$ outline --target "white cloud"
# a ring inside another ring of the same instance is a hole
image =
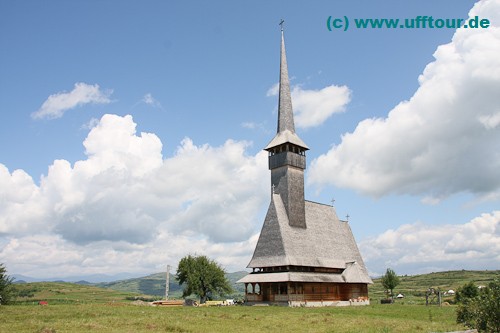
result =
[[[59,235],[42,233],[31,236],[10,237],[0,251],[0,260],[5,263],[11,274],[20,274],[40,278],[78,276],[92,274],[107,274],[112,275],[118,272],[125,272],[144,275],[165,270],[167,264],[175,266],[182,257],[189,253],[203,254],[215,259],[230,271],[239,270],[247,264],[257,241],[257,234],[247,240],[228,244],[219,244],[210,242],[206,239],[170,234],[160,229],[156,238],[150,242],[141,245],[118,241],[111,242],[107,241],[96,242],[89,244],[76,244],[66,240]]]
[[[260,126],[258,125],[260,124],[258,124],[254,122],[244,122],[240,125],[243,127],[249,129],[254,129]]]
[[[142,102],[146,104],[156,108],[160,108],[162,107],[160,102],[153,97],[151,93],[146,93],[148,94],[145,94],[142,100]]]
[[[350,101],[351,91],[345,86],[339,86],[331,85],[319,90],[304,90],[299,86],[294,87],[292,91],[292,95],[295,118],[296,126],[302,128],[306,128],[318,126],[323,123],[335,113],[343,112],[345,111],[345,107]]]
[[[260,123],[254,122],[244,122],[240,125],[244,128],[252,130],[257,130],[261,132],[266,135],[272,136],[272,134],[273,132],[268,129],[265,122]]]
[[[15,170],[11,173],[4,165],[0,164],[0,235],[11,233],[20,233],[43,230],[44,220],[49,217],[46,200],[41,191],[34,183],[32,177],[22,170]]]
[[[484,125],[486,129],[494,129],[500,125],[500,112],[495,113],[497,114],[488,115],[484,115],[479,117],[479,121]]]
[[[196,145],[188,137],[182,141],[174,156],[164,158],[161,153],[162,143],[156,135],[151,133],[136,133],[136,125],[131,116],[104,115],[96,126],[92,128],[84,142],[87,158],[71,165],[67,160],[56,160],[49,168],[48,174],[36,185],[31,177],[22,170],[10,171],[0,163],[0,240],[8,245],[0,247],[0,261],[16,267],[16,273],[27,273],[42,266],[53,266],[48,259],[41,265],[44,257],[40,253],[47,252],[47,258],[60,252],[62,262],[56,262],[68,274],[81,266],[87,273],[106,265],[111,269],[119,265],[121,271],[134,271],[133,267],[147,271],[163,266],[168,259],[174,264],[183,255],[194,252],[218,253],[226,264],[232,267],[244,267],[253,249],[249,244],[258,232],[269,191],[268,186],[267,155],[263,151],[254,156],[245,153],[249,143],[228,140],[222,146]],[[28,242],[29,246],[20,246]]]
[[[395,230],[389,230],[377,236],[366,239],[360,242],[360,250],[369,269],[375,273],[382,274],[388,266],[400,274],[415,273],[461,269],[498,269],[500,262],[500,211],[495,211],[490,214],[483,214],[464,224],[434,226],[420,223],[402,225]]]
[[[86,130],[90,130],[97,126],[99,123],[99,119],[95,118],[91,118],[89,121],[81,126],[81,129]]]
[[[65,112],[71,109],[87,104],[107,104],[111,102],[110,97],[113,91],[101,91],[99,85],[91,85],[84,83],[75,83],[74,89],[70,92],[60,92],[49,96],[47,100],[42,105],[40,109],[32,114],[32,118],[37,119],[45,118],[50,119],[61,118]]]
[[[266,94],[267,97],[276,96],[279,94],[279,82],[278,82],[274,84],[273,85],[273,86],[269,88]]]
[[[493,24],[487,29],[458,29],[449,44],[439,46],[434,55],[435,61],[429,64],[419,78],[420,86],[411,99],[400,103],[383,119],[367,119],[359,123],[354,132],[343,134],[341,143],[311,162],[308,182],[319,185],[330,184],[341,187],[352,188],[362,193],[378,197],[392,193],[426,195],[426,202],[432,202],[431,197],[442,198],[455,193],[468,192],[481,196],[495,197],[500,189],[500,178],[497,173],[500,168],[500,132],[498,128],[498,106],[500,102],[500,16],[500,0],[478,2],[470,12],[470,16],[488,17]]]
[[[351,96],[351,92],[347,86],[341,86],[331,85],[318,90],[310,90],[302,89],[301,85],[297,85],[292,88],[291,94],[294,113],[294,118],[296,126],[300,128],[306,128],[318,126],[322,124],[335,113],[345,112],[345,106],[350,102]],[[275,83],[267,92],[267,96],[275,96],[279,94],[279,83]]]

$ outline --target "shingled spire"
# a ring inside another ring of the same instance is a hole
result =
[[[284,33],[282,28],[281,33],[281,41],[280,64],[279,98],[279,105],[277,133],[282,132],[288,130],[295,134],[295,129],[293,116],[293,112],[288,72],[284,39]]]
[[[277,134],[264,150],[269,150],[272,148],[288,142],[300,147],[304,150],[309,150],[308,146],[296,135],[294,122],[293,111],[288,70],[285,47],[283,26],[282,25],[283,21],[280,23],[281,27],[281,40],[280,63],[279,95],[278,115]]]
[[[304,170],[306,167],[305,151],[309,149],[305,143],[299,138],[295,132],[292,103],[288,73],[283,30],[281,28],[280,76],[279,87],[279,96],[278,119],[277,134],[265,148],[269,153],[269,168],[271,171],[271,181],[273,189],[273,193],[279,194],[283,202],[288,216],[289,224],[294,227],[306,228],[304,198]],[[279,24],[282,26],[283,21]]]

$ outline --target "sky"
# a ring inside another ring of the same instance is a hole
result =
[[[391,268],[401,275],[458,269],[500,269],[500,11],[500,0],[384,1],[246,1],[62,1],[22,1],[0,0],[0,260],[10,272],[40,278],[123,273],[139,276],[162,271],[188,254],[204,254],[219,262],[228,272],[243,270],[251,259],[270,199],[270,174],[263,149],[276,133],[280,42],[280,19],[284,19],[286,49],[297,133],[307,145],[306,199],[332,205],[342,220],[349,214],[349,222],[369,272],[376,277]],[[416,17],[489,19],[490,25],[483,29],[447,28],[419,29],[355,28],[354,19],[369,18],[411,19]],[[350,19],[350,29],[327,29],[328,17]]]

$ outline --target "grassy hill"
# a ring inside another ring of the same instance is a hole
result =
[[[165,284],[166,273],[156,273],[140,278],[136,278],[111,282],[94,284],[96,287],[107,288],[120,291],[131,292],[141,294],[161,296],[165,295]],[[242,271],[238,272],[230,273],[225,274],[235,291],[234,295],[236,296],[244,294],[244,286],[235,282],[249,273]],[[169,298],[180,298],[182,294],[182,288],[173,274],[170,274],[170,281]]]
[[[400,276],[400,283],[395,290],[395,293],[403,293],[406,297],[406,301],[422,302],[426,292],[430,287],[444,291],[451,289],[455,290],[466,283],[471,281],[478,285],[486,285],[494,279],[500,277],[500,270],[492,271],[470,271],[463,270],[459,271],[453,271],[441,272],[410,276]],[[130,292],[149,295],[163,296],[165,292],[165,273],[157,273],[144,277],[96,284],[97,287],[107,288],[119,291]],[[228,273],[226,275],[235,291],[234,296],[238,297],[244,295],[244,285],[235,283],[248,273],[244,271]],[[381,284],[381,279],[377,278],[369,288],[370,297],[375,300],[385,298],[384,289]],[[170,298],[180,298],[182,294],[182,288],[178,283],[173,274],[170,274]]]
[[[100,283],[94,284],[98,287],[120,291],[137,293],[141,294],[161,296],[165,295],[166,273],[156,273],[144,277],[122,280],[111,282]],[[182,289],[179,285],[174,275],[170,274],[170,289],[169,294],[173,297],[179,297],[182,293]]]
[[[35,282],[15,285],[21,296],[17,301],[24,302],[36,302],[40,300],[47,300],[52,303],[101,303],[123,301],[127,298],[142,297],[146,295],[161,297],[165,292],[165,273],[157,273],[144,277],[90,285],[61,282]],[[455,290],[466,283],[471,281],[478,285],[486,285],[496,278],[500,278],[500,270],[492,271],[461,271],[442,272],[411,276],[400,276],[400,283],[393,292],[405,294],[405,299],[400,301],[409,304],[419,304],[425,301],[425,292],[431,287],[445,291],[451,289]],[[243,271],[226,274],[236,293],[230,297],[242,296],[244,292],[244,286],[235,282],[248,273]],[[384,289],[381,284],[381,278],[374,279],[374,284],[369,287],[369,295],[373,302],[378,302],[379,299],[385,298]],[[170,275],[170,298],[180,298],[183,292],[174,275]]]
[[[50,304],[76,304],[99,303],[105,303],[122,302],[127,299],[132,299],[135,297],[145,296],[138,293],[134,293],[101,288],[94,286],[63,282],[34,282],[30,283],[16,284],[15,288],[18,294],[17,303],[23,303],[28,304],[37,303],[40,301],[46,301]]]
[[[438,289],[442,291],[455,290],[467,283],[473,281],[477,286],[486,285],[491,282],[496,278],[500,278],[500,270],[490,271],[470,271],[462,270],[460,271],[452,271],[440,272],[411,276],[400,276],[400,283],[394,291],[395,294],[402,293],[405,297],[405,301],[414,302],[420,302],[424,299],[426,291],[430,288]],[[373,280],[374,284],[369,287],[370,298],[376,300],[385,298],[385,294],[384,289],[381,283],[381,278]]]

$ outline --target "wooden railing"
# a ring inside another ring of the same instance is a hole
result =
[[[246,297],[247,301],[252,302],[259,302],[263,300],[263,299],[262,295],[254,294],[247,294]]]
[[[340,301],[340,297],[334,297],[333,295],[301,294],[279,294],[277,295],[269,295],[268,301],[274,302],[278,302],[299,301],[301,302],[306,301]],[[246,298],[248,302],[263,302],[263,295],[255,294],[246,294]]]
[[[289,301],[304,301],[304,295],[300,294],[292,294],[288,295],[289,297]]]
[[[287,302],[289,299],[288,295],[284,294],[285,295],[274,295],[274,301],[277,302]]]
[[[340,298],[333,295],[323,294],[303,294],[305,295],[300,295],[304,297],[302,298],[308,301],[336,301],[340,300]]]

